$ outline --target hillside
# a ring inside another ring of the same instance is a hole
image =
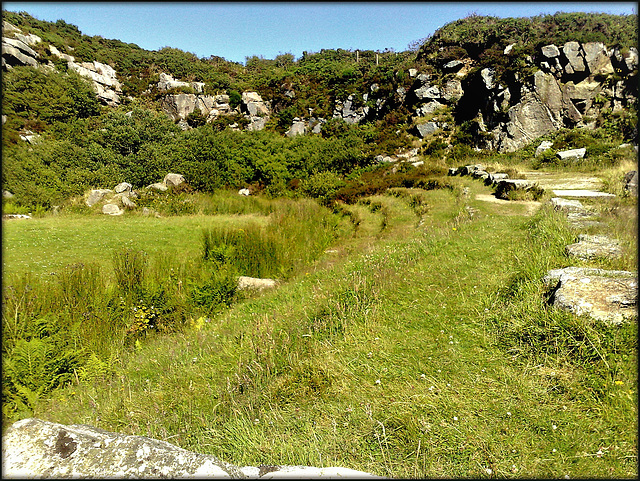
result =
[[[515,152],[544,135],[571,128],[602,129],[619,142],[636,142],[637,32],[635,17],[600,14],[561,14],[529,19],[500,19],[473,16],[442,27],[415,52],[324,50],[297,58],[285,53],[271,60],[251,56],[244,66],[215,56],[199,59],[195,55],[168,47],[153,52],[119,41],[83,35],[77,28],[62,21],[51,23],[37,20],[24,13],[3,12],[3,188],[15,195],[12,203],[30,209],[51,208],[88,189],[126,181],[139,188],[161,179],[169,171],[181,172],[196,189],[210,191],[220,187],[266,189],[275,194],[292,193],[315,172],[329,171],[338,176],[404,153],[411,162],[432,162],[446,168],[477,149],[502,152]],[[206,142],[217,145],[206,153],[194,146]],[[212,172],[206,180],[200,173]]]
[[[332,476],[371,474],[393,478],[587,478],[637,478],[637,30],[635,18],[571,13],[517,20],[471,16],[443,27],[413,50],[402,52],[328,50],[266,59],[251,56],[243,66],[215,56],[203,59],[170,47],[151,52],[121,41],[87,36],[66,22],[44,23],[24,14],[3,12],[3,267],[2,354],[3,474],[74,477],[222,475],[271,479],[293,473]]]

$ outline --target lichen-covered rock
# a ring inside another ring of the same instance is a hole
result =
[[[379,478],[368,473],[340,467],[278,466],[238,467],[214,456],[191,452],[166,442],[141,436],[133,436],[113,433],[85,425],[64,425],[31,418],[18,421],[8,428],[3,438],[3,450],[2,469],[4,478],[172,478],[273,479],[296,478],[300,479]]]
[[[613,258],[622,256],[622,250],[619,241],[615,240],[603,235],[591,235],[581,234],[578,238],[579,242],[567,246],[566,251],[569,256],[588,260],[596,257]]]
[[[90,191],[87,198],[85,202],[86,202],[87,206],[91,207],[96,204],[103,200],[108,194],[112,194],[114,192],[109,189],[95,189]]]
[[[277,281],[270,279],[255,278],[246,276],[239,276],[237,287],[240,291],[245,289],[261,291],[262,290],[275,287],[277,286]]]
[[[438,123],[430,121],[431,122],[420,123],[415,126],[416,133],[422,138],[424,138],[436,132],[439,128]]]
[[[560,151],[556,153],[557,157],[562,160],[577,159],[584,158],[586,152],[586,148],[579,148],[577,149],[572,149],[564,151]]]
[[[587,315],[595,319],[608,323],[618,324],[633,319],[637,319],[637,273],[589,268],[568,267],[563,269],[556,269],[549,271],[543,279],[543,283],[552,289],[549,301],[553,306],[572,312],[577,315]]]
[[[500,199],[509,200],[509,193],[516,191],[528,191],[533,189],[537,187],[536,183],[521,179],[500,179],[496,185],[495,196]]]
[[[112,203],[108,203],[102,206],[102,213],[108,215],[116,216],[121,215],[125,212],[116,204]]]
[[[169,173],[165,175],[163,182],[167,187],[175,187],[185,183],[185,179],[183,175],[174,173]]]

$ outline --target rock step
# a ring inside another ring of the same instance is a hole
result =
[[[637,320],[637,273],[627,271],[607,270],[592,268],[566,267],[568,268],[550,270],[542,280],[551,291],[549,302],[556,307],[573,313],[577,315],[586,315],[594,319],[611,324],[619,324],[633,320]]]

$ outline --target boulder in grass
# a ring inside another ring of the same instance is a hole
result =
[[[553,146],[553,142],[549,141],[542,141],[538,147],[536,149],[534,156],[537,157],[541,155],[544,152],[549,149]]]
[[[121,210],[117,204],[116,204],[108,203],[110,204],[105,204],[102,208],[102,213],[108,215],[112,215],[114,216],[121,215],[125,212]]]
[[[580,148],[578,149],[572,149],[564,151],[560,151],[556,153],[557,157],[561,160],[567,160],[574,159],[576,160],[584,158],[586,152],[586,148]]]
[[[147,186],[147,189],[155,190],[161,192],[166,192],[168,189],[167,185],[163,183],[159,182],[160,183],[149,184],[151,185]]]
[[[132,184],[125,182],[123,182],[114,187],[114,189],[115,193],[119,194],[120,193],[127,192],[131,192],[132,188]]]
[[[184,177],[181,174],[169,173],[164,177],[163,183],[168,187],[175,187],[180,185],[184,183],[185,181]]]
[[[91,207],[96,204],[103,200],[106,195],[114,192],[109,189],[95,189],[90,191],[86,201],[87,206]]]
[[[509,200],[509,195],[513,192],[518,191],[522,191],[526,192],[536,188],[538,188],[537,183],[521,179],[503,179],[497,182],[496,188],[495,195],[498,198],[505,200]]]
[[[244,196],[249,196],[250,194],[250,190],[246,188],[245,188],[238,190],[238,194]]]
[[[239,276],[237,288],[240,290],[254,290],[261,291],[265,289],[273,288],[277,286],[277,281],[272,279],[264,278],[256,278],[245,276]]]

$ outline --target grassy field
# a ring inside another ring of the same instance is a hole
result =
[[[545,303],[540,279],[548,269],[570,265],[563,248],[577,238],[562,216],[543,206],[534,214],[525,202],[502,204],[477,201],[474,196],[491,192],[477,180],[454,178],[454,188],[429,191],[397,189],[394,195],[379,195],[347,208],[360,223],[354,234],[339,236],[325,254],[272,291],[241,301],[183,332],[146,337],[135,349],[126,349],[111,358],[94,359],[83,377],[34,400],[30,415],[61,423],[94,425],[102,429],[163,439],[187,449],[216,455],[237,465],[281,464],[348,467],[391,477],[637,477],[637,346],[635,325],[608,327],[549,308]],[[41,219],[29,224],[11,224],[5,239],[6,270],[49,269],[55,255],[37,258],[37,243],[55,250],[65,239],[67,259],[92,258],[112,246],[134,241],[151,248],[173,247],[180,255],[197,250],[192,232],[205,222],[241,222],[243,217],[195,217],[163,219]],[[627,254],[636,248],[627,217],[619,214],[632,205],[625,203],[602,210],[613,230],[628,238]],[[628,255],[616,267],[636,270],[637,257]],[[82,249],[78,250],[80,238],[97,240]],[[17,265],[20,258],[33,260],[31,265]]]
[[[195,257],[200,254],[202,229],[217,227],[241,227],[250,222],[266,223],[266,217],[252,214],[242,215],[220,215],[212,216],[200,215],[164,217],[160,218],[137,216],[109,216],[103,215],[87,216],[70,214],[29,219],[18,219],[3,221],[3,260],[4,274],[8,276],[30,272],[40,275],[55,271],[69,264],[80,262],[95,262],[106,270],[110,269],[113,252],[122,248],[143,249],[151,255],[160,254],[184,258]]]

